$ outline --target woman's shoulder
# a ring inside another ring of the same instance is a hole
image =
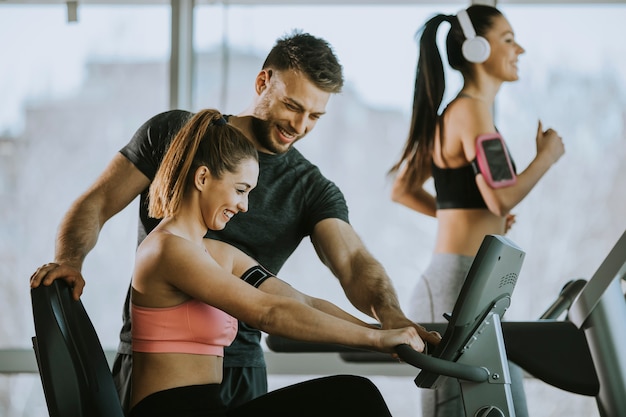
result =
[[[446,133],[455,136],[474,139],[477,134],[494,130],[492,110],[490,106],[482,100],[466,97],[459,97],[452,101],[443,114],[444,129]]]
[[[234,246],[230,244],[220,240],[212,238],[204,238],[203,241],[204,246],[209,254],[215,259],[219,262],[223,260],[231,260],[236,257],[243,253],[243,252]]]
[[[459,96],[452,100],[448,105],[444,112],[444,116],[449,119],[455,119],[472,121],[477,119],[490,116],[491,109],[489,104],[481,100],[466,96]]]
[[[204,246],[212,257],[225,269],[235,275],[240,276],[245,271],[259,263],[240,249],[226,242],[210,238],[204,238]]]
[[[171,232],[167,230],[155,229],[144,239],[137,249],[136,257],[139,259],[150,260],[157,263],[165,262],[169,259],[177,259],[183,256],[185,257],[191,254],[196,254],[203,250],[200,246],[183,237]]]

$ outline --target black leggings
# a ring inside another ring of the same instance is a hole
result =
[[[339,375],[310,380],[273,391],[228,411],[227,416],[232,417],[262,416],[275,417],[344,417],[348,416],[371,417],[391,417],[390,412],[378,388],[368,379],[363,377],[347,375]]]
[[[227,411],[226,412],[219,395],[219,385],[205,385],[181,387],[154,393],[140,401],[130,412],[130,417],[260,417],[344,417],[348,416],[371,417],[392,417],[378,388],[368,378],[346,375],[339,375],[314,379],[273,391]]]
[[[225,417],[226,408],[223,404],[220,395],[220,388],[219,384],[208,384],[204,385],[196,385],[179,387],[156,392],[147,396],[138,402],[129,412],[129,417]]]

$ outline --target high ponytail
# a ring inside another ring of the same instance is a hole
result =
[[[240,162],[246,159],[253,159],[258,162],[258,154],[255,147],[243,134],[240,130],[228,124],[221,113],[213,109],[206,109],[195,114],[181,129],[174,138],[167,151],[152,183],[149,190],[149,198],[148,213],[150,217],[161,218],[174,215],[178,210],[184,195],[196,169],[201,166],[207,166],[212,176],[220,179],[224,172],[235,172]]]
[[[445,77],[443,64],[437,43],[437,32],[441,23],[445,21],[450,22],[453,16],[439,14],[428,20],[420,30],[417,35],[421,34],[419,41],[419,54],[415,80],[411,122],[408,136],[400,160],[391,168],[390,173],[397,172],[406,162],[407,166],[407,184],[421,183],[428,177],[430,170],[430,162],[434,145],[434,135],[439,118],[438,111],[443,99],[445,88]]]

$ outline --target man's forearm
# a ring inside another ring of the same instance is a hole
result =
[[[396,292],[391,281],[382,265],[377,261],[368,253],[361,252],[353,257],[351,264],[351,278],[347,280],[344,289],[348,298],[354,306],[362,312],[374,318],[378,321],[383,324],[400,316],[404,319],[404,314],[402,313]]]
[[[80,271],[83,263],[87,255],[93,248],[97,241],[102,224],[98,215],[95,211],[93,205],[85,204],[83,200],[79,200],[74,203],[70,209],[65,215],[58,229],[55,247],[55,262],[62,264],[68,264]]]

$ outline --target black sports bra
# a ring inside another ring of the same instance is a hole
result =
[[[467,209],[478,209],[487,208],[486,204],[478,188],[475,178],[475,171],[471,163],[457,168],[441,168],[437,166],[432,161],[432,176],[435,184],[437,209],[452,209],[456,208]]]

